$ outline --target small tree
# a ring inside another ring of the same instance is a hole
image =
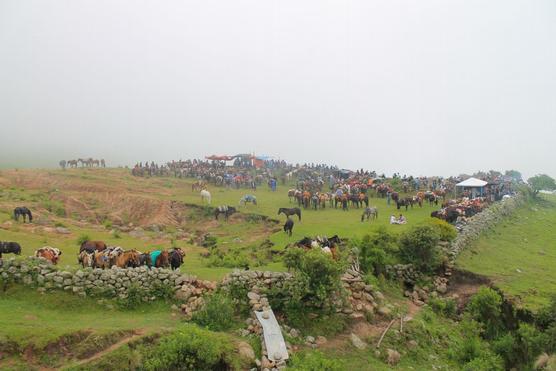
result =
[[[497,292],[487,287],[482,286],[478,291],[471,299],[468,305],[467,310],[474,320],[475,320],[482,324],[483,328],[483,336],[487,339],[495,339],[503,329],[502,310],[502,298]]]
[[[556,190],[556,183],[554,179],[549,176],[545,174],[540,174],[535,176],[528,179],[528,183],[537,195],[539,191],[544,190],[551,191]]]
[[[400,238],[399,254],[401,259],[406,263],[412,263],[419,271],[426,273],[433,271],[440,265],[440,252],[437,246],[440,239],[439,234],[436,229],[428,225],[417,226],[403,233]]]

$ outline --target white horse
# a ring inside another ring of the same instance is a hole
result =
[[[208,190],[204,189],[200,192],[201,199],[203,203],[205,202],[210,205],[211,203],[211,194]]]

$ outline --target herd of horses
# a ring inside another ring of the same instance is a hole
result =
[[[83,159],[84,158],[80,158],[76,160],[75,159],[71,160],[62,160],[59,162],[59,166],[63,169],[67,167],[73,168],[77,168],[80,164],[81,166],[82,167],[100,167],[105,168],[106,166],[105,160],[103,159],[98,160],[98,159],[89,158]]]
[[[338,208],[339,205],[343,210],[347,211],[350,205],[357,208],[369,206],[369,199],[368,195],[364,193],[350,194],[344,192],[340,193],[320,192],[303,191],[296,189],[291,189],[288,191],[288,195],[290,202],[296,201],[299,207],[303,207],[305,210],[311,208],[315,210],[320,209],[326,209],[327,205],[331,208]]]
[[[161,268],[170,268],[173,270],[179,269],[183,262],[186,253],[180,248],[174,248],[167,250],[156,250],[149,252],[142,253],[134,249],[129,250],[125,250],[120,247],[109,247],[102,241],[84,241],[80,247],[78,258],[78,262],[84,267],[107,269],[116,266],[120,268],[133,268],[143,266]]]

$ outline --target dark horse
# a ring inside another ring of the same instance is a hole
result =
[[[410,197],[405,197],[407,198],[397,200],[396,202],[396,206],[399,211],[402,206],[405,206],[406,211],[407,211],[409,206],[411,206],[413,209],[413,199]]]
[[[82,251],[86,251],[88,253],[92,253],[96,251],[103,251],[107,249],[107,245],[102,241],[86,241],[81,244],[79,252],[80,254]]]
[[[19,217],[21,216],[23,217],[23,221],[25,224],[26,220],[26,217],[28,217],[28,221],[31,222],[32,222],[32,218],[33,219],[31,211],[26,207],[16,207],[14,210],[14,219],[17,221],[19,221]]]
[[[237,211],[235,207],[223,205],[224,206],[219,206],[219,207],[215,209],[215,219],[218,220],[218,216],[221,214],[224,214],[226,222],[228,220],[229,216],[233,214]]]
[[[294,215],[297,215],[300,222],[301,218],[301,209],[296,207],[294,208],[279,208],[278,213],[279,216],[282,212],[287,217]]]
[[[287,233],[291,238],[294,225],[294,221],[290,218],[288,217],[285,223],[283,228],[286,233]]]
[[[181,249],[177,248],[172,250],[169,253],[169,260],[172,271],[173,270],[179,269],[179,268],[183,263],[183,258],[185,254]]]
[[[0,240],[0,258],[2,258],[2,254],[5,253],[12,253],[18,255],[22,254],[21,253],[21,246],[16,242],[1,242]]]

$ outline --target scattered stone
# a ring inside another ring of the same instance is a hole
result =
[[[350,339],[353,346],[360,350],[362,350],[366,349],[367,345],[367,344],[360,339],[356,334],[352,333],[351,332]]]

